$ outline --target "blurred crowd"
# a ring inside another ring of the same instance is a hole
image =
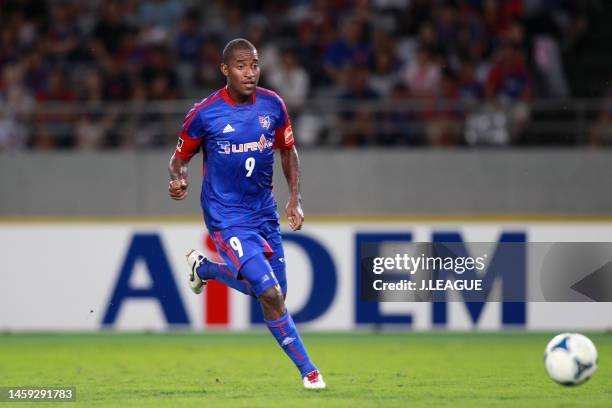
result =
[[[284,99],[293,118],[298,141],[304,145],[506,145],[520,142],[530,121],[532,99],[571,97],[563,62],[588,29],[593,2],[565,0],[365,0],[222,1],[132,0],[0,0],[0,148],[146,148],[174,143],[183,116],[190,106],[225,83],[218,69],[223,45],[232,38],[245,37],[259,48],[262,71],[261,84],[278,92]],[[608,105],[602,110],[600,122],[590,130],[588,141],[596,143],[607,133],[612,112]]]

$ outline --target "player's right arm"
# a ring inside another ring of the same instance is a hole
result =
[[[187,195],[188,182],[187,181],[187,170],[189,161],[199,150],[203,139],[201,121],[196,109],[192,109],[188,114],[183,124],[179,137],[176,149],[171,158],[168,166],[170,178],[168,189],[169,195],[173,200],[183,200]]]
[[[183,200],[187,195],[187,189],[188,185],[187,178],[187,168],[188,160],[184,160],[177,156],[175,151],[170,160],[169,167],[170,179],[168,189],[170,197],[175,200]]]

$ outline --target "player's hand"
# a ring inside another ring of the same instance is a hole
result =
[[[188,184],[185,179],[179,179],[177,180],[171,180],[168,187],[169,195],[172,199],[177,200],[183,200],[187,195],[187,190]]]
[[[290,199],[285,208],[287,217],[288,217],[290,227],[294,231],[301,230],[304,220],[304,214],[300,204],[299,200],[295,199]]]

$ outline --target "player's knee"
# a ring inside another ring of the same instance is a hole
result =
[[[271,303],[276,302],[280,299],[282,299],[282,293],[281,293],[279,285],[273,285],[268,288],[260,295],[260,299],[262,302]]]
[[[276,310],[282,309],[284,305],[283,297],[279,285],[275,285],[268,288],[259,296],[259,300],[263,307],[266,308]]]

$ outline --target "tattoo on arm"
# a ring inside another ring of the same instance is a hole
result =
[[[188,161],[185,161],[176,156],[174,153],[170,160],[169,167],[170,180],[187,179],[187,167]]]

